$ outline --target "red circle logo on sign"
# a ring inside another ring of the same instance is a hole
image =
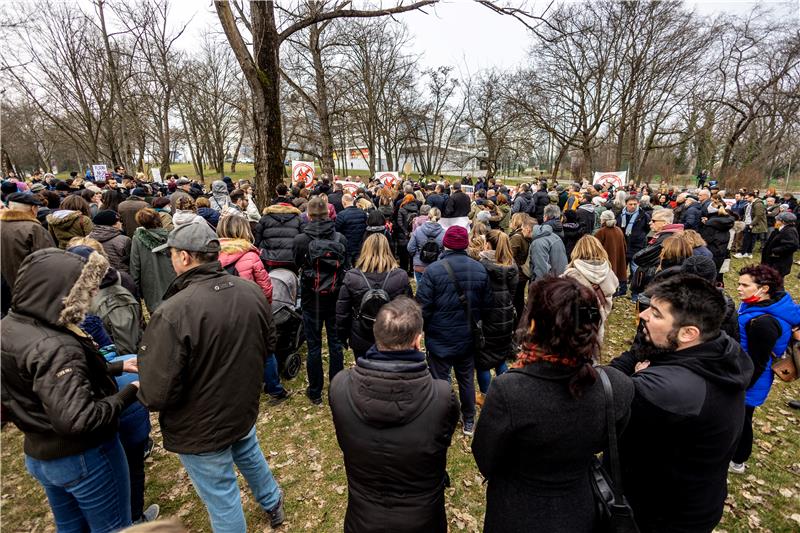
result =
[[[299,163],[294,167],[293,177],[293,181],[297,182],[304,181],[306,186],[310,186],[314,179],[315,175],[314,168],[307,164],[303,163]]]

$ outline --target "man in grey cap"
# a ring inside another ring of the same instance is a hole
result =
[[[762,250],[761,263],[771,266],[777,270],[781,275],[785,277],[790,273],[794,254],[800,247],[796,225],[797,217],[792,213],[787,211],[777,215],[774,226],[775,230],[769,236]]]
[[[191,181],[187,178],[183,177],[176,180],[176,190],[172,193],[169,196],[171,207],[173,214],[176,210],[177,200],[182,197],[192,198],[189,192],[191,188]]]
[[[253,282],[227,274],[217,260],[221,242],[206,223],[191,223],[180,226],[171,232],[165,245],[154,248],[153,253],[168,248],[177,277],[166,291],[163,302],[152,316],[139,348],[140,401],[151,410],[158,411],[165,449],[178,454],[208,512],[213,530],[245,533],[247,529],[241,503],[240,493],[233,465],[237,466],[250,487],[254,498],[267,514],[273,528],[284,521],[283,495],[270,470],[259,445],[255,428],[263,382],[264,358],[275,351],[275,329],[269,304],[258,285]],[[236,312],[235,322],[229,314],[234,308]]]

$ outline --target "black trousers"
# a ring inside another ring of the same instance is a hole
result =
[[[138,443],[123,443],[123,448],[125,452],[129,470],[130,480],[130,489],[131,517],[134,522],[140,519],[143,513],[144,501],[145,476],[144,467],[144,451],[148,441],[146,439]]]
[[[476,409],[475,404],[474,363],[474,359],[471,352],[466,355],[455,358],[441,358],[434,356],[429,353],[427,358],[430,371],[434,379],[438,379],[451,381],[451,369],[455,370],[456,378],[458,385],[462,416],[467,421],[474,421]]]
[[[732,462],[741,464],[746,462],[751,457],[753,442],[753,430],[752,421],[755,407],[750,406],[746,406],[745,415],[742,433],[733,456]]]

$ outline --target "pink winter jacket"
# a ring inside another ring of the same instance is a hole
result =
[[[232,239],[220,238],[221,249],[219,255],[219,261],[224,269],[234,263],[240,278],[256,282],[262,290],[270,303],[272,303],[272,298],[273,288],[269,275],[262,262],[259,254],[259,250],[251,243],[243,239]]]

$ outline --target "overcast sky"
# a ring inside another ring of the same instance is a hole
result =
[[[431,8],[427,8],[428,15],[417,11],[397,16],[406,22],[414,39],[414,48],[420,56],[421,66],[434,67],[441,65],[451,65],[462,71],[466,69],[471,72],[490,67],[505,68],[524,63],[530,41],[526,28],[512,17],[500,15],[469,0],[444,0]],[[222,32],[212,3],[204,0],[173,0],[173,13],[176,19],[186,20],[194,14],[187,36],[182,43],[186,49],[191,49],[192,43],[205,31]],[[747,14],[757,3],[747,0],[698,0],[686,2],[704,16],[721,13]],[[800,23],[800,0],[779,1],[767,0],[764,4],[774,4],[789,17],[796,17]],[[535,0],[534,8],[540,10],[546,7],[550,0]],[[395,5],[394,0],[387,0],[387,5]]]

